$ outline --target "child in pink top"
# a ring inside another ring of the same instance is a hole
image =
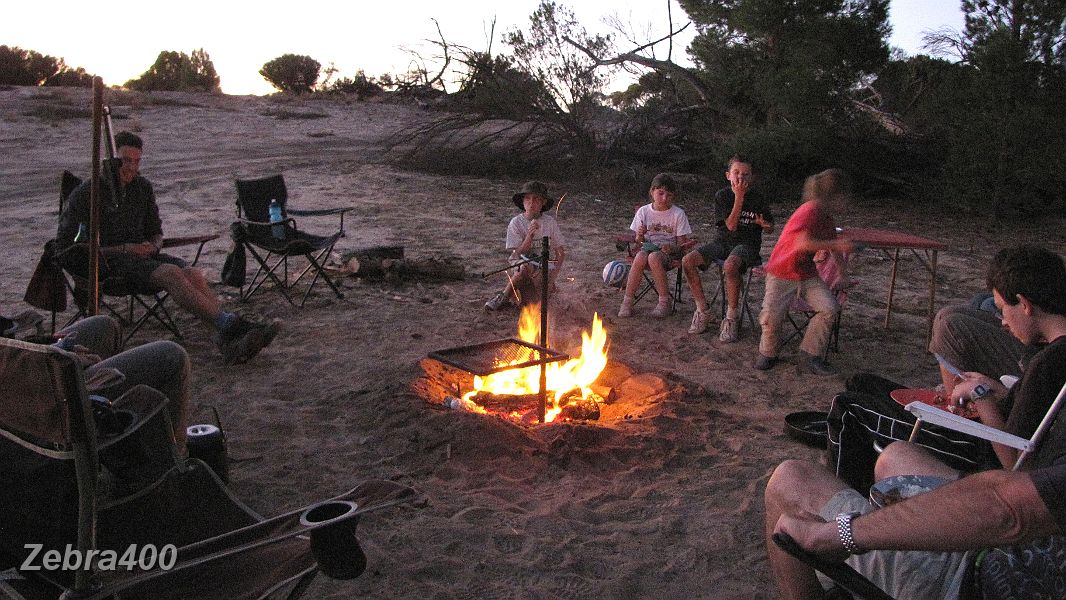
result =
[[[815,254],[821,251],[847,253],[852,251],[852,244],[845,240],[837,239],[833,215],[844,208],[848,195],[844,172],[837,169],[831,169],[809,177],[804,184],[804,202],[787,222],[766,266],[766,287],[760,319],[762,330],[759,351],[754,366],[758,370],[770,369],[776,362],[779,343],[779,330],[794,297],[799,296],[816,312],[807,327],[801,345],[801,369],[820,375],[832,375],[837,371],[825,362],[823,357],[829,341],[832,325],[839,310],[839,305],[826,283],[820,278],[814,260]]]

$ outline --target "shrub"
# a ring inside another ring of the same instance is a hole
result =
[[[284,92],[289,91],[299,94],[312,91],[319,77],[321,67],[320,63],[308,56],[291,54],[285,54],[267,62],[259,72],[270,84],[280,91]]]
[[[175,51],[162,51],[152,66],[139,77],[126,82],[125,87],[140,91],[201,91],[216,92],[220,91],[220,80],[208,55],[203,49],[193,50],[191,55]]]
[[[92,75],[85,72],[83,68],[72,69],[65,64],[63,59],[41,54],[35,51],[0,45],[0,85],[57,86],[69,86],[90,87],[92,83]]]
[[[350,78],[345,77],[337,80],[328,86],[327,91],[351,94],[355,94],[359,97],[366,97],[379,94],[384,91],[383,85],[371,77],[367,77],[363,71],[359,70],[354,77]],[[391,84],[391,76],[387,81]]]

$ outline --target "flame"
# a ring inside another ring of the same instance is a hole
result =
[[[571,390],[577,389],[581,390],[581,398],[587,398],[591,392],[590,387],[607,364],[607,335],[599,315],[594,313],[591,331],[583,331],[581,354],[575,358],[547,364],[546,378],[549,400],[545,413],[545,422],[552,422],[561,411],[560,399]],[[468,399],[482,390],[498,395],[522,395],[538,393],[540,388],[540,366],[520,369],[514,369],[492,374],[485,377],[474,376],[474,390],[463,396]],[[540,345],[540,309],[538,305],[528,305],[522,309],[518,325],[518,336],[522,341]]]

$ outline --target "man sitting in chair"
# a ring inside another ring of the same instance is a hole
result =
[[[1058,422],[1022,466],[1033,473],[1022,476],[995,471],[964,477],[956,484],[893,507],[874,511],[865,497],[821,466],[797,461],[782,462],[768,483],[765,496],[767,537],[776,530],[791,534],[807,549],[826,554],[846,547],[853,554],[859,549],[966,550],[1017,542],[1063,530],[1053,526],[1066,522],[1066,426]],[[1005,327],[1025,345],[1045,341],[1049,344],[1031,360],[1020,382],[1009,391],[1002,384],[978,373],[964,373],[952,390],[953,401],[975,402],[983,423],[1022,437],[1031,436],[1066,380],[1066,265],[1062,258],[1042,248],[1023,246],[999,251],[989,267],[988,281]],[[968,558],[961,552],[896,552],[857,557],[848,562],[896,597],[956,598]],[[893,442],[884,449],[874,468],[877,480],[905,473],[957,479],[963,474],[938,461],[926,450],[906,442]],[[773,571],[787,598],[822,597],[811,570],[768,544]],[[1018,451],[999,444],[992,445],[1002,465],[1013,466]],[[1017,519],[1043,519],[1037,527]],[[840,535],[828,542],[829,529]],[[937,503],[926,496],[941,498]]]
[[[161,223],[152,185],[138,173],[143,150],[142,139],[131,132],[122,132],[114,137],[120,163],[115,183],[109,176],[102,177],[100,240],[102,254],[101,277],[116,275],[124,277],[139,288],[155,288],[164,290],[181,306],[218,331],[215,340],[226,364],[245,363],[271,342],[277,332],[276,324],[251,323],[234,313],[221,310],[219,302],[201,272],[187,266],[183,260],[160,252],[163,240]],[[60,217],[57,241],[60,249],[67,249],[78,240],[79,232],[88,230],[91,186],[91,180],[86,180],[72,192]],[[73,272],[83,275],[88,273],[86,253],[69,253],[65,266]]]
[[[725,317],[720,325],[719,340],[725,343],[735,342],[737,338],[738,305],[743,272],[758,264],[763,234],[773,231],[774,222],[768,205],[759,193],[751,188],[754,178],[751,162],[739,156],[734,156],[729,161],[726,178],[730,183],[730,187],[720,189],[714,196],[717,233],[714,240],[685,255],[682,261],[682,267],[696,306],[688,333],[699,334],[706,330],[710,319],[710,310],[701,284],[700,271],[715,260],[723,260],[724,300],[727,306]]]

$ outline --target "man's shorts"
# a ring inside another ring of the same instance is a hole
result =
[[[864,554],[848,557],[847,563],[891,596],[897,598],[925,598],[954,599],[958,597],[967,566],[972,562],[973,552],[891,551],[872,551]],[[839,492],[818,512],[825,521],[832,521],[839,513],[860,512],[864,514],[876,509],[865,497],[851,487]],[[827,580],[823,580],[823,585],[828,585]]]
[[[165,264],[171,264],[183,268],[188,265],[183,259],[159,252],[154,256],[147,258],[142,258],[128,254],[115,254],[106,256],[106,260],[101,262],[100,271],[101,280],[114,276],[124,277],[138,288],[147,288],[151,286],[150,281],[151,274],[159,267]],[[88,273],[88,267],[83,256],[81,260],[71,261],[66,267],[77,276],[86,277]]]
[[[704,260],[705,265],[709,265],[713,262],[719,260],[724,260],[730,256],[737,256],[741,261],[741,269],[746,270],[761,263],[760,262],[758,252],[749,246],[741,244],[728,248],[719,240],[715,240],[699,247],[697,250]]]

